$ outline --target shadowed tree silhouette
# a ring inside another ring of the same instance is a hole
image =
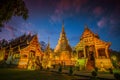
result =
[[[0,28],[3,27],[4,27],[4,23],[7,23],[12,17],[13,16],[22,16],[24,20],[25,18],[25,21],[28,17],[28,10],[26,6],[24,1],[22,0],[0,0]]]

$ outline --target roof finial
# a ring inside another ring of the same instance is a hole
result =
[[[85,30],[89,30],[88,25],[86,23],[84,27]]]
[[[50,45],[49,39],[49,35],[48,38],[48,45]]]
[[[88,25],[86,23],[84,27],[87,28],[88,28]]]
[[[62,24],[64,25],[64,20],[62,20]]]
[[[62,32],[64,32],[64,19],[62,22]]]

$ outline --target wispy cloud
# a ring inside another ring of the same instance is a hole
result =
[[[93,9],[93,15],[94,13],[96,17],[97,15],[97,17],[101,15],[104,11],[102,7],[100,6],[98,6]]]
[[[101,28],[105,27],[105,26],[107,23],[107,18],[104,17],[100,20],[99,20],[97,24],[99,28]]]
[[[7,24],[5,24],[4,29],[7,30],[6,33],[7,36],[8,34],[8,32],[11,38],[15,38],[16,36],[15,32],[17,32],[17,28],[14,27],[14,26]]]
[[[51,19],[53,22],[57,22],[58,20],[58,22],[62,20],[64,16],[65,18],[65,15],[70,16],[71,16],[71,13],[69,13],[70,11],[76,13],[78,13],[80,10],[81,6],[85,4],[85,2],[86,4],[88,0],[70,0],[72,1],[66,0],[60,0],[57,4],[55,9],[53,15],[51,15]]]
[[[1,39],[5,39],[9,40],[13,38],[15,38],[26,33],[27,34],[32,33],[30,34],[35,33],[34,29],[33,28],[34,25],[31,23],[30,22],[26,23],[28,22],[19,24],[19,26],[17,26],[18,24],[16,26],[11,24],[12,25],[8,24],[5,24],[4,28],[3,29],[1,33],[0,31],[0,37]]]

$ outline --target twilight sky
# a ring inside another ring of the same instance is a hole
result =
[[[111,48],[114,50],[120,51],[120,1],[118,0],[24,0],[28,9],[29,9],[29,17],[26,21],[24,20],[20,17],[13,17],[5,26],[0,33],[0,39],[2,39],[4,38],[8,40],[16,38],[25,33],[27,34],[31,33],[33,34],[37,33],[39,38],[39,41],[45,41],[47,44],[48,40],[48,37],[50,37],[50,43],[52,48],[54,48],[56,46],[58,39],[59,38],[62,26],[62,21],[64,20],[65,29],[67,37],[71,46],[75,46],[79,41],[80,37],[81,36],[84,29],[84,25],[87,24],[90,29],[95,33],[98,33],[101,39],[105,41],[111,42],[112,44],[110,48]]]

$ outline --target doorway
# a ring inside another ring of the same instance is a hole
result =
[[[87,46],[87,50],[86,48],[87,52],[86,50],[88,57],[87,55],[87,60],[86,69],[89,70],[93,70],[95,67],[95,54],[94,56],[95,53],[94,48],[95,50],[94,46]]]

